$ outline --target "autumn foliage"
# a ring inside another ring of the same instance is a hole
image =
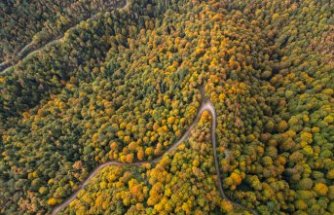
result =
[[[280,1],[266,0],[177,0],[128,0],[127,7],[115,9],[115,1],[120,8],[126,1],[93,0],[39,1],[6,0],[0,2],[0,62],[16,62],[0,77],[0,214],[48,214],[71,195],[97,166],[110,161],[121,162],[124,166],[111,166],[102,170],[63,212],[73,214],[171,214],[250,213],[255,210],[258,214],[334,214],[334,122],[333,3],[329,0]],[[165,153],[186,131],[194,120],[202,101],[208,99],[214,104],[217,117],[216,139],[222,186],[228,199],[221,198],[217,188],[217,178],[209,129],[210,113],[203,113],[203,118],[189,138],[173,152]],[[30,42],[36,51],[21,59],[17,53]],[[145,166],[137,167],[131,165],[140,161],[147,162]],[[156,164],[148,163],[161,156],[161,160]],[[201,88],[206,95],[201,96]]]

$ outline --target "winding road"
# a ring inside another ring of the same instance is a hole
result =
[[[217,174],[218,181],[217,182],[217,186],[220,194],[223,199],[227,199],[229,201],[237,208],[249,211],[254,214],[257,215],[257,212],[251,209],[249,209],[236,202],[234,202],[227,197],[223,189],[222,184],[221,175],[219,165],[219,159],[217,153],[216,133],[216,129],[217,121],[216,112],[214,107],[210,100],[206,99],[204,96],[204,91],[202,86],[201,90],[202,102],[200,106],[194,121],[188,128],[181,138],[176,142],[169,147],[163,154],[156,158],[151,161],[143,161],[131,163],[124,163],[116,161],[111,161],[100,165],[94,169],[94,170],[84,182],[80,185],[78,190],[74,193],[64,202],[53,209],[52,215],[56,215],[60,211],[70,204],[71,201],[75,199],[80,191],[86,187],[86,186],[93,177],[97,175],[100,170],[108,166],[140,166],[146,163],[156,164],[162,159],[163,155],[170,152],[175,149],[183,142],[188,138],[191,131],[197,124],[201,116],[204,111],[208,111],[212,115],[211,126],[211,140],[213,147],[213,153],[214,157],[215,167]]]
[[[217,120],[216,119],[216,112],[214,107],[210,100],[206,99],[204,95],[204,89],[202,86],[201,90],[202,102],[200,106],[195,119],[180,139],[169,147],[163,154],[150,161],[142,161],[131,163],[124,163],[116,161],[110,161],[106,163],[102,164],[98,166],[91,172],[89,176],[79,187],[66,201],[54,208],[51,214],[55,215],[63,209],[70,204],[71,201],[75,199],[80,191],[85,188],[91,179],[102,169],[108,166],[140,166],[146,163],[156,164],[162,159],[163,155],[175,149],[183,142],[188,138],[191,131],[197,124],[199,120],[201,115],[204,111],[208,111],[212,115],[211,128],[211,138],[213,147],[213,151],[216,173],[217,171],[217,179],[218,177],[217,185],[219,192],[222,198],[229,201],[237,208],[249,211],[253,214],[258,215],[256,211],[247,208],[236,202],[234,202],[227,197],[223,189],[222,185],[221,174],[219,166],[219,159],[217,154],[216,131]],[[32,55],[40,50],[58,42],[64,39],[65,32],[66,32],[76,27],[76,25],[65,31],[63,35],[57,37],[38,48],[34,49],[35,43],[31,42],[23,47],[17,54],[17,59],[15,63],[7,61],[0,63],[0,74],[4,74],[12,68],[19,64],[23,59],[28,57]],[[129,7],[130,3],[128,0],[122,1],[115,1],[115,9],[119,9],[121,11],[125,10]],[[98,13],[88,18],[87,20],[96,18],[99,13]]]
[[[0,74],[5,74],[13,67],[14,67],[20,63],[23,59],[33,55],[35,53],[58,42],[60,42],[64,39],[65,33],[77,27],[77,25],[74,25],[66,30],[62,35],[56,37],[40,47],[35,47],[37,44],[33,41],[24,46],[16,55],[16,59],[13,59],[12,62],[8,61],[3,61],[5,62],[0,63]],[[114,9],[118,9],[121,11],[125,10],[129,7],[130,3],[128,0],[116,0],[118,1],[113,1],[114,7]],[[86,20],[93,19],[97,18],[97,16],[104,11],[100,11],[86,19]]]

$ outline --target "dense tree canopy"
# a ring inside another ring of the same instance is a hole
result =
[[[102,169],[96,177],[92,179],[85,189],[80,192],[75,200],[72,201],[68,207],[64,209],[61,213],[66,214],[83,214],[106,213],[110,214],[114,212],[119,214],[210,214],[232,212],[238,212],[240,209],[236,207],[230,202],[221,198],[219,192],[216,187],[217,179],[216,171],[214,167],[213,147],[211,143],[211,134],[210,130],[211,122],[211,116],[208,112],[204,112],[201,117],[196,127],[192,131],[190,135],[189,140],[182,143],[174,150],[169,153],[165,154],[157,164],[144,163],[141,167],[119,166],[112,166]]]
[[[285,1],[271,0],[191,0],[131,0],[126,1],[96,0],[39,1],[9,0],[0,3],[0,61],[14,64],[0,75],[0,214],[46,214],[69,197],[97,166],[112,160],[127,164],[107,167],[98,173],[62,213],[71,214],[97,214],[101,213],[128,214],[177,214],[251,213],[255,211],[260,214],[334,214],[334,42],[334,6],[332,0],[289,0]],[[214,164],[210,130],[211,114],[204,113],[199,124],[192,131],[190,137],[173,152],[165,153],[185,132],[194,120],[201,104],[207,98],[214,104],[217,115],[216,137],[220,171],[222,175],[219,181]],[[221,198],[216,185],[220,180],[228,199]],[[140,161],[147,163],[139,167],[131,165]],[[161,156],[161,160],[156,164],[149,162]],[[19,50],[29,44],[23,55]],[[205,93],[201,96],[201,87]]]

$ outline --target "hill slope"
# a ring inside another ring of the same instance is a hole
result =
[[[124,163],[150,162],[158,157],[172,156],[167,151],[190,127],[202,102],[206,99],[213,103],[216,113],[217,156],[219,161],[220,180],[215,179],[212,149],[199,152],[195,148],[184,154],[167,171],[170,177],[187,177],[183,185],[190,196],[180,196],[178,201],[169,205],[176,188],[163,180],[156,189],[151,171],[161,174],[159,166],[141,167],[106,167],[63,212],[68,213],[137,213],[150,214],[175,212],[182,214],[227,212],[234,213],[233,208],[247,213],[270,214],[334,214],[334,65],[333,61],[334,5],[330,0],[310,1],[229,0],[187,1],[138,0],[130,1],[94,1],[90,3],[82,0],[45,3],[33,0],[30,9],[22,1],[9,1],[0,4],[5,16],[0,21],[5,28],[1,31],[1,59],[14,65],[0,75],[0,214],[47,214],[70,197],[96,167],[109,161]],[[20,57],[17,52],[31,41],[35,41],[31,54]],[[222,198],[212,180],[220,181],[227,198]],[[23,20],[17,20],[15,10],[27,15],[26,26],[19,25]],[[193,141],[209,147],[210,140],[195,135]],[[192,197],[205,191],[212,194],[190,204]],[[43,16],[29,16],[36,6],[43,12]],[[201,169],[193,159],[203,158]],[[195,176],[180,173],[195,170]],[[210,181],[200,180],[202,172]],[[119,202],[128,199],[135,194],[134,201]],[[25,36],[21,33],[28,28],[32,28]],[[179,158],[176,151],[171,160]],[[151,193],[158,196],[150,200]],[[168,194],[168,186],[173,194]],[[193,185],[186,184],[189,179]]]

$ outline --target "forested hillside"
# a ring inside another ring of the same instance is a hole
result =
[[[132,167],[131,165],[118,166],[118,165],[107,167],[100,171],[98,175],[90,181],[86,188],[79,193],[76,200],[72,201],[69,206],[61,213],[66,214],[85,214],[104,213],[111,214],[115,212],[118,214],[154,214],[158,213],[167,214],[173,213],[200,214],[210,214],[221,211],[226,212],[234,211],[233,204],[221,198],[215,184],[217,177],[214,165],[214,159],[210,133],[210,125],[211,115],[207,112],[203,112],[197,126],[192,131],[190,135],[189,140],[182,143],[173,152],[166,154],[153,166],[149,163],[144,163],[139,166]],[[238,206],[234,209],[238,212]]]
[[[284,1],[272,0],[87,0],[41,1],[37,0],[7,0],[0,3],[0,214],[245,214],[334,214],[334,3],[330,0],[288,0]]]

